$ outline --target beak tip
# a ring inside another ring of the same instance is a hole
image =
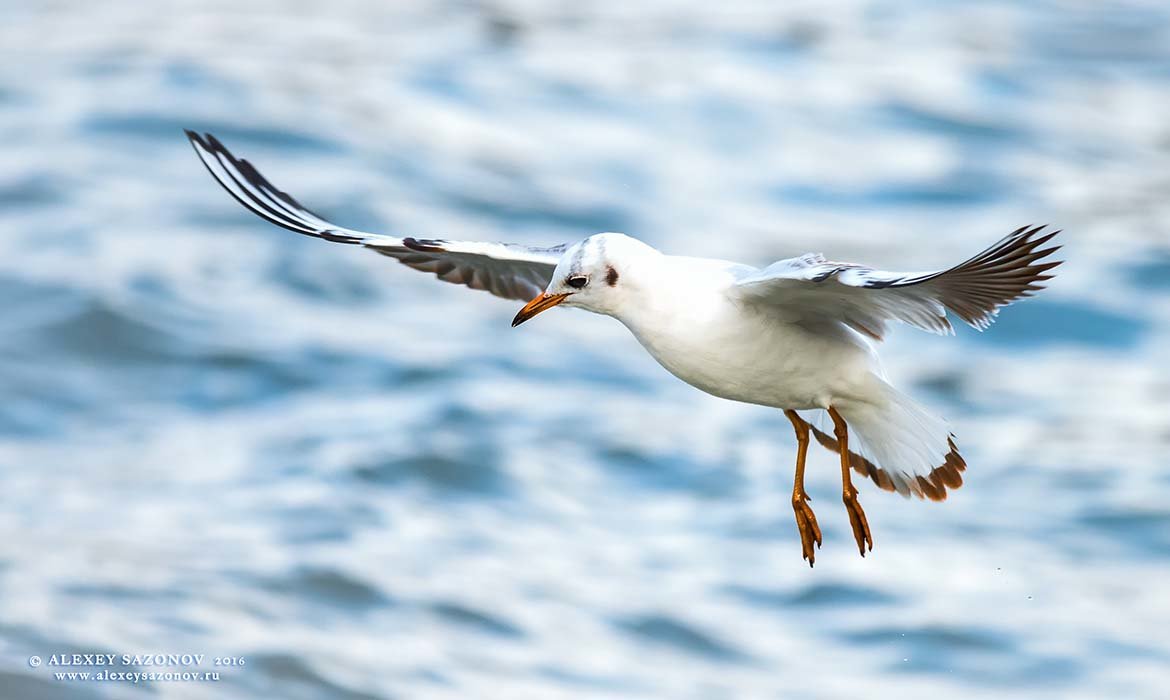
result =
[[[512,327],[514,328],[535,316],[545,310],[561,303],[569,294],[563,294],[551,295],[546,293],[542,293],[527,303],[517,314],[512,321]]]

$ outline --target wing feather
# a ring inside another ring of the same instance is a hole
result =
[[[359,231],[335,225],[306,208],[290,195],[274,186],[247,160],[237,158],[213,135],[185,131],[193,147],[207,169],[222,187],[243,206],[268,222],[295,232],[335,242],[361,245],[418,270],[435,274],[440,280],[490,292],[504,298],[527,301],[545,289],[564,249],[564,245],[542,248],[503,243],[466,242],[430,239],[402,238]]]
[[[1061,232],[1042,233],[1045,227],[1022,227],[968,260],[947,270],[925,273],[906,273],[882,271],[851,263],[829,262],[820,254],[809,254],[778,262],[740,279],[734,289],[743,301],[783,310],[786,315],[810,322],[830,320],[839,322],[880,341],[887,321],[894,319],[937,334],[954,333],[946,314],[948,310],[973,327],[984,331],[994,320],[1000,308],[1045,287],[1042,283],[1054,277],[1048,273],[1063,261],[1041,262],[1061,246],[1042,247]]]

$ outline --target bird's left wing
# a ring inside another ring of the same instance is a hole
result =
[[[547,286],[565,246],[537,248],[505,243],[467,242],[428,239],[402,238],[353,230],[335,225],[313,213],[289,195],[273,186],[248,160],[236,158],[215,136],[186,131],[191,144],[210,173],[240,204],[267,221],[295,232],[335,242],[360,245],[397,260],[415,269],[433,273],[441,280],[487,291],[504,298],[526,301],[541,293]]]
[[[1040,283],[1053,277],[1046,273],[1061,262],[1039,262],[1060,247],[1041,247],[1060,232],[1042,234],[1043,227],[1019,229],[969,260],[947,270],[924,273],[886,272],[855,264],[832,262],[817,253],[783,260],[741,277],[731,292],[744,303],[762,305],[797,322],[837,321],[880,341],[887,320],[895,320],[944,335],[954,331],[946,315],[947,309],[980,331],[990,326],[1001,307],[1044,287]]]

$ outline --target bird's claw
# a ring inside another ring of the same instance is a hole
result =
[[[821,547],[822,536],[814,513],[808,503],[809,497],[805,494],[794,494],[792,501],[796,521],[801,538],[803,559],[807,560],[812,568],[815,561],[815,555],[814,542],[817,548]]]
[[[869,550],[872,551],[873,545],[873,540],[866,516],[858,500],[856,489],[851,489],[843,493],[843,501],[847,511],[855,540],[858,546],[860,555],[865,556],[867,545]]]

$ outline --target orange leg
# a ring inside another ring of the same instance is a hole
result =
[[[840,414],[835,408],[829,407],[828,412],[834,424],[835,433],[840,449],[843,493],[843,501],[846,507],[855,539],[861,556],[865,556],[867,543],[871,552],[873,547],[873,538],[864,512],[857,498],[858,492],[851,483],[849,450],[848,445],[848,427]]]
[[[803,558],[813,567],[815,559],[814,542],[819,549],[823,538],[814,514],[808,503],[810,499],[804,489],[804,476],[807,451],[809,444],[810,425],[802,419],[794,410],[783,411],[794,427],[798,443],[797,463],[792,498],[792,504],[801,538]]]

